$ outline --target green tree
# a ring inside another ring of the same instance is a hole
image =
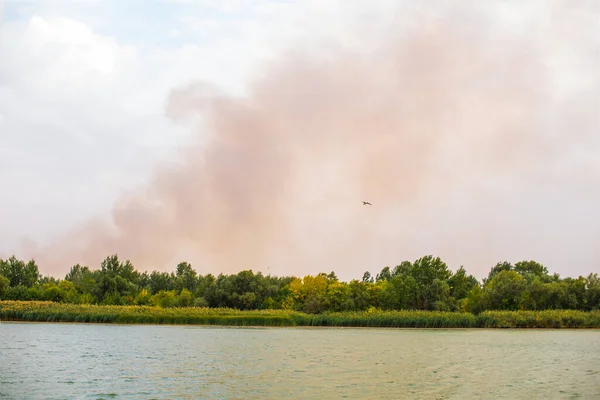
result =
[[[188,307],[192,306],[194,302],[194,298],[192,292],[185,288],[183,288],[179,294],[177,300],[177,305],[180,307]]]
[[[466,271],[462,265],[447,281],[450,287],[450,295],[457,300],[460,300],[466,298],[468,294],[472,289],[475,286],[479,284],[476,278],[471,275],[467,275]]]
[[[405,274],[403,275],[396,275],[389,281],[383,281],[381,287],[380,301],[383,308],[388,310],[407,309],[415,309],[419,307],[418,301],[419,289],[419,285],[413,276]]]
[[[173,290],[175,285],[174,284],[174,276],[166,272],[153,271],[150,275],[149,284],[150,293],[153,295],[161,291],[166,291]]]
[[[172,307],[176,307],[178,304],[177,294],[175,290],[166,291],[162,290],[156,294],[152,296],[149,301],[151,305],[165,308]]]
[[[374,304],[373,293],[370,288],[376,285],[371,281],[373,280],[364,282],[364,281],[353,280],[348,284],[349,295],[351,299],[353,307],[352,308],[356,310],[366,310]]]
[[[566,278],[558,283],[561,289],[559,294],[560,298],[559,303],[560,301],[561,306],[555,308],[572,309],[579,309],[584,310],[589,309],[587,302],[587,279],[581,276],[577,278]]]
[[[409,261],[403,261],[403,262],[396,266],[392,272],[392,276],[402,275],[405,274],[409,274],[411,270],[413,264]]]
[[[351,310],[354,308],[354,302],[351,295],[351,291],[349,285],[344,282],[339,282],[337,280],[328,284],[325,295],[326,306],[328,311],[333,311],[335,312]]]
[[[129,260],[121,262],[116,254],[108,257],[101,263],[101,268],[99,272],[99,284],[101,295],[101,302],[104,304],[112,304],[116,305],[127,304],[133,304],[134,297],[137,293],[138,287],[137,283],[139,274]]]
[[[503,270],[495,275],[484,287],[486,301],[486,305],[489,309],[510,310],[518,310],[520,305],[523,293],[526,288],[526,282],[524,278],[515,271],[509,270]]]
[[[0,299],[3,299],[8,289],[10,284],[10,280],[2,275],[0,275]]]
[[[488,275],[488,277],[483,280],[484,285],[492,279],[499,273],[503,271],[510,271],[514,268],[512,264],[506,261],[502,261],[504,262],[498,262],[490,271]]]
[[[417,285],[416,292],[412,301],[414,308],[426,310],[435,308],[435,302],[442,301],[438,297],[441,282],[445,282],[451,276],[451,272],[446,264],[438,257],[434,257],[430,255],[420,258],[413,262],[407,272],[415,281]],[[437,280],[439,282],[434,284]]]
[[[175,286],[176,290],[181,291],[182,289],[186,289],[191,292],[195,292],[198,283],[196,270],[192,269],[190,264],[186,262],[182,262],[177,265],[176,271],[176,275]]]
[[[6,260],[0,260],[0,274],[9,279],[10,285],[11,287],[22,286],[30,288],[36,285],[41,277],[38,267],[33,259],[26,263],[24,261],[17,259],[14,255]]]
[[[513,270],[525,277],[543,277],[548,275],[548,271],[546,267],[539,263],[534,261],[521,261],[516,263]]]
[[[436,278],[430,286],[429,285],[428,307],[430,310],[445,311],[455,311],[457,308],[455,298],[450,295],[450,287],[447,282],[437,279]]]
[[[119,259],[117,253],[104,259],[101,264],[101,271],[104,275],[108,276],[113,277],[119,276],[125,280],[130,282],[137,283],[139,276],[139,272],[136,271],[134,267],[129,260],[122,262]]]
[[[435,279],[442,281],[446,281],[451,276],[451,272],[445,262],[444,262],[438,257],[433,257],[432,255],[428,255],[416,260],[409,269],[410,276],[411,275],[419,285],[431,285]]]
[[[306,275],[302,280],[297,278],[290,283],[290,292],[291,302],[294,308],[309,313],[319,313],[326,310],[326,300],[325,295],[328,284],[328,280],[326,274],[320,274],[315,276]]]
[[[149,292],[145,289],[141,289],[139,293],[136,296],[134,300],[134,304],[137,305],[146,305],[150,304],[150,300],[151,296]]]
[[[475,285],[467,295],[465,300],[461,303],[462,305],[462,311],[478,314],[483,311],[487,308],[486,299],[485,293],[481,286]]]
[[[63,301],[69,303],[75,303],[79,302],[79,295],[73,282],[66,280],[62,280],[58,283],[58,287],[62,294]]]
[[[593,310],[600,310],[600,276],[596,273],[590,273],[586,280],[586,309]]]
[[[64,295],[58,286],[53,282],[48,282],[43,285],[42,294],[44,300],[56,302],[62,302],[64,299]]]
[[[556,283],[544,283],[538,277],[528,284],[526,290],[523,292],[521,302],[523,308],[529,310],[541,310],[550,308],[554,308],[553,295],[556,292],[555,287],[557,287]]]
[[[379,274],[377,274],[376,279],[377,282],[382,281],[390,281],[392,277],[391,273],[390,268],[391,267],[387,266],[383,268]]]
[[[100,275],[93,272],[86,266],[81,266],[79,263],[70,268],[70,270],[65,277],[65,281],[69,281],[72,282],[77,292],[81,295],[86,294],[85,298],[80,296],[80,300],[84,300],[84,303],[96,303],[101,295],[101,290],[96,278]]]
[[[214,284],[216,280],[215,276],[211,274],[207,274],[206,276],[199,275],[197,279],[198,279],[195,296],[196,298],[200,298],[200,297],[204,298],[207,290],[212,285]]]

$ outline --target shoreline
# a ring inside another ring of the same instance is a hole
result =
[[[571,327],[559,328],[545,328],[533,327],[529,328],[517,327],[441,327],[437,328],[431,327],[386,327],[364,326],[308,326],[304,325],[288,326],[236,325],[200,324],[195,324],[175,323],[171,324],[149,323],[122,323],[100,322],[82,322],[60,321],[41,321],[19,320],[4,320],[0,319],[0,324],[33,324],[79,325],[124,326],[134,326],[141,327],[145,326],[158,327],[181,327],[215,329],[238,329],[269,330],[274,329],[287,330],[379,330],[422,331],[530,331],[542,331],[546,332],[557,331],[600,331],[600,327],[591,327],[575,328]]]
[[[87,305],[34,301],[0,301],[0,322],[32,322],[109,324],[128,325],[171,325],[258,328],[272,327],[289,328],[371,328],[446,329],[600,329],[600,311],[551,310],[537,311],[486,311],[476,315],[468,313],[411,310],[346,312],[315,314],[309,314],[288,310],[245,310],[189,307],[181,308],[163,308],[151,306],[121,306]]]

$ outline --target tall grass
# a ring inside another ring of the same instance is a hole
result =
[[[0,301],[0,319],[14,321],[72,322],[103,323],[160,324],[232,325],[239,326],[295,326],[292,313],[275,310],[264,310],[242,311],[227,309],[216,309],[192,307],[182,308],[162,308],[150,306],[118,306],[84,305],[69,304],[40,301]]]
[[[542,311],[487,311],[483,312],[477,316],[479,326],[486,328],[600,328],[600,311],[592,311],[588,312],[573,310],[544,310]]]
[[[315,315],[311,315],[308,320],[309,325],[316,326],[364,327],[385,327],[408,328],[469,328],[477,326],[477,317],[469,313],[427,311],[405,310],[399,310],[397,311],[375,311],[326,313]]]
[[[116,306],[82,305],[35,301],[0,301],[0,320],[11,321],[74,322],[103,323],[223,325],[238,326],[322,326],[345,327],[386,327],[409,328],[600,328],[600,311],[587,312],[567,310],[527,311],[487,311],[477,315],[467,313],[401,310],[397,311],[384,311],[374,310],[359,312],[324,313],[315,315],[285,310],[260,310],[244,311],[222,308],[215,309],[194,307],[178,308],[162,308],[150,306]]]

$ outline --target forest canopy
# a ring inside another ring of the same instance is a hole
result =
[[[550,274],[546,267],[536,261],[498,262],[481,282],[461,267],[454,272],[438,257],[428,255],[413,261],[404,261],[392,268],[387,266],[374,276],[368,270],[360,280],[340,281],[334,272],[298,277],[289,276],[278,277],[246,270],[230,275],[201,275],[187,262],[178,263],[174,272],[138,272],[129,260],[122,260],[115,254],[105,258],[96,270],[77,264],[71,267],[64,279],[42,276],[34,260],[24,261],[13,256],[5,260],[0,258],[0,300],[42,300],[65,303],[115,305],[149,305],[161,307],[191,307],[230,308],[242,310],[279,309],[300,311],[313,314],[327,312],[380,310],[425,310],[470,312],[476,314],[489,310],[533,310],[566,309],[587,311],[600,309],[600,278],[596,272],[586,276],[560,278],[558,274]]]

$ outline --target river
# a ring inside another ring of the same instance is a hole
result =
[[[0,322],[0,399],[97,399],[120,398],[143,399],[329,399],[344,398],[367,399],[505,399],[600,398],[600,330],[501,330],[459,329],[445,330],[333,328],[239,328],[182,326],[23,323]]]

